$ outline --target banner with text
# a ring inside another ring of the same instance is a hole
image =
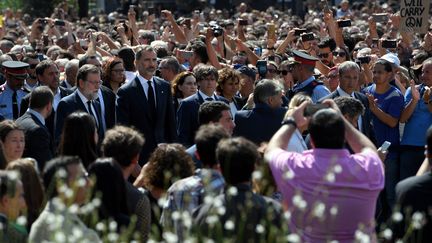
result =
[[[400,17],[401,15],[400,31],[403,32],[426,33],[429,28],[429,24],[428,20],[429,16],[430,0],[402,0],[401,2]]]

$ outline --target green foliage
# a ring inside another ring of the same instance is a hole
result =
[[[27,0],[1,0],[0,3],[0,9],[3,10],[7,8],[11,8],[12,10],[16,10],[23,7],[23,2]]]

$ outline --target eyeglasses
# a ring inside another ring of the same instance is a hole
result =
[[[324,58],[328,58],[330,53],[321,53],[317,55],[319,56],[317,57]]]
[[[88,81],[87,79],[87,82],[93,85],[102,85],[103,81],[102,80],[96,81]]]
[[[344,52],[338,52],[337,51],[333,52],[334,57],[335,56],[344,57],[346,56],[346,53]]]

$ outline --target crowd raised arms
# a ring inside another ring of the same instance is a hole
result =
[[[127,2],[118,5],[100,1],[89,9],[85,2],[59,4],[46,16],[41,16],[28,9],[4,8],[0,19],[0,242],[84,241],[89,242],[114,241],[137,242],[156,241],[179,242],[191,241],[276,242],[380,242],[391,241],[432,242],[432,194],[428,192],[432,185],[429,157],[432,153],[432,18],[425,9],[431,4],[422,2],[385,3],[348,1],[285,3],[267,7],[259,1],[229,6],[217,0],[174,8],[166,3]]]

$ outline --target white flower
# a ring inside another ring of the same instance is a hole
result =
[[[109,225],[109,230],[113,232],[117,231],[117,225],[118,227],[116,220],[115,222],[114,220],[110,222]]]
[[[59,231],[55,232],[55,241],[58,242],[64,242],[66,241],[66,237],[62,231]]]
[[[337,174],[341,173],[342,172],[342,168],[341,165],[337,164],[339,165],[335,165],[333,169],[333,171]]]
[[[232,230],[234,229],[234,225],[233,221],[229,220],[225,222],[224,228],[227,230]]]
[[[424,217],[423,213],[419,212],[415,212],[412,217],[412,223],[414,228],[417,229],[421,229],[424,223]]]
[[[238,194],[238,191],[236,187],[230,187],[228,190],[228,195],[235,196]]]
[[[205,204],[209,204],[213,201],[214,197],[208,195],[204,197],[204,202]]]
[[[226,211],[226,208],[223,206],[219,206],[221,207],[217,207],[217,213],[220,215],[224,215]]]
[[[93,199],[92,202],[95,207],[99,207],[101,204],[101,200],[100,199],[96,197],[96,198]]]
[[[100,222],[96,224],[96,229],[99,231],[105,231],[106,229],[105,224]]]
[[[298,235],[294,233],[290,234],[287,236],[287,241],[290,242],[296,243],[297,242],[301,242],[301,240],[299,236],[300,235]]]
[[[394,212],[392,215],[392,220],[395,222],[401,222],[403,220],[403,216],[402,213],[398,212]]]
[[[85,187],[87,184],[87,180],[84,178],[80,178],[78,181],[77,185],[80,187]]]
[[[252,175],[252,178],[255,180],[260,180],[262,177],[262,172],[260,171],[254,171]]]
[[[119,237],[119,235],[117,233],[113,232],[112,232],[108,234],[108,240],[112,242],[117,242]]]
[[[324,219],[325,208],[326,208],[324,203],[320,202],[317,202],[315,205],[315,206],[313,210],[313,216],[318,218],[320,219]]]
[[[256,229],[255,229],[258,234],[260,234],[264,233],[265,229],[261,224],[257,224]]]
[[[283,215],[284,219],[286,220],[290,220],[291,216],[291,212],[287,211],[285,211]]]
[[[180,211],[175,211],[171,214],[173,215],[171,216],[174,221],[179,220],[181,216],[182,215],[178,212]]]
[[[171,232],[167,232],[163,233],[163,238],[168,242],[178,242],[178,238],[177,235]]]
[[[27,218],[25,216],[22,216],[18,217],[16,221],[18,225],[25,226],[27,222]]]
[[[302,195],[296,194],[293,198],[292,200],[293,204],[301,210],[305,210],[307,206],[307,202],[300,196]]]
[[[74,204],[69,207],[69,212],[73,214],[77,214],[79,209],[79,206],[76,204]]]
[[[326,181],[331,183],[335,182],[335,174],[331,172],[330,172],[326,174],[325,179]]]
[[[161,197],[160,199],[159,197],[158,204],[161,208],[162,207],[165,205],[166,201],[166,197]]]
[[[336,205],[332,206],[330,209],[330,213],[332,216],[336,216],[338,213],[338,209]]]
[[[218,217],[213,215],[209,216],[206,218],[206,223],[211,226],[215,224],[217,221],[218,223]]]
[[[393,234],[392,230],[387,228],[388,229],[385,229],[382,233],[382,235],[385,239],[390,240],[391,240],[391,239],[393,235]]]
[[[75,226],[72,230],[72,232],[73,236],[77,238],[78,239],[83,237],[83,232],[80,228],[76,227]]]
[[[294,178],[295,176],[294,172],[292,170],[288,169],[283,175],[283,179],[286,180],[290,180]]]
[[[364,243],[368,243],[371,242],[370,239],[369,235],[362,232],[363,231],[357,230],[356,229],[355,236],[356,242]]]

